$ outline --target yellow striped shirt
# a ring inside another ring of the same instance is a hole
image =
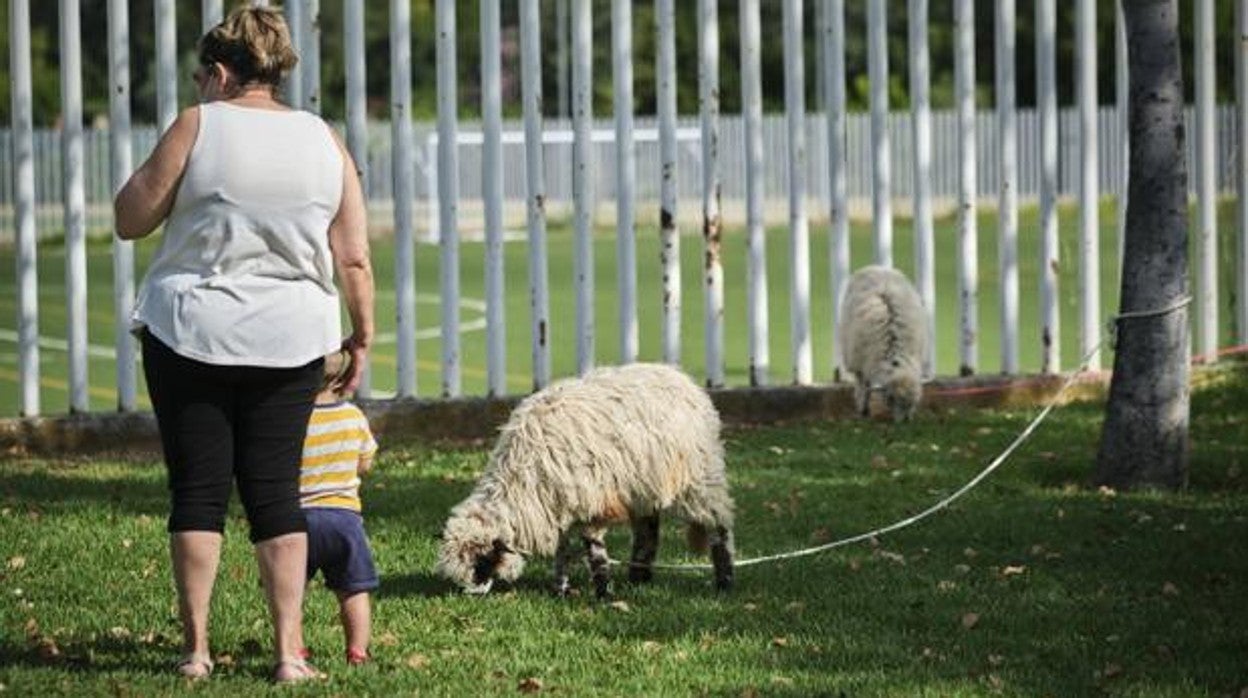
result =
[[[377,451],[377,444],[372,434],[366,417],[358,407],[349,402],[342,401],[323,405],[316,405],[310,419],[304,444],[300,476],[300,493],[302,506],[333,507],[361,511],[361,504],[358,491],[360,482],[358,467],[361,458],[371,457]]]

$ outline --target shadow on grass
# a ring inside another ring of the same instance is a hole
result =
[[[35,461],[0,469],[0,494],[7,505],[14,505],[29,510],[33,506],[46,515],[59,510],[77,511],[86,506],[139,515],[162,517],[168,514],[169,496],[165,485],[163,466],[132,465],[116,476],[83,475],[72,466],[67,467]],[[142,470],[150,467],[160,468],[158,477],[138,479],[128,469]]]

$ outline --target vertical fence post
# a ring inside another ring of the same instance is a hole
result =
[[[698,24],[699,82],[699,99],[702,143],[702,205],[704,256],[703,269],[704,291],[705,368],[707,388],[719,388],[724,386],[724,283],[721,256],[722,235],[721,204],[721,188],[719,168],[719,45],[718,0],[699,0]]]
[[[22,416],[37,416],[40,412],[40,376],[38,334],[37,238],[35,223],[35,207],[33,132],[33,99],[31,69],[30,14],[28,0],[9,0],[11,107],[13,130],[13,152],[15,219],[17,247],[16,268],[18,300],[19,370]]]
[[[223,0],[201,0],[201,34],[206,33],[222,21],[223,15]]]
[[[955,0],[955,88],[958,118],[959,169],[958,218],[958,284],[960,300],[960,374],[966,376],[976,373],[978,360],[978,304],[977,179],[974,30],[974,0]]]
[[[996,13],[995,31],[996,53],[996,111],[998,123],[1000,176],[998,195],[998,250],[1000,298],[1000,341],[1001,373],[1009,375],[1018,373],[1018,343],[1019,279],[1017,249],[1018,239],[1018,220],[1017,163],[1018,153],[1015,72],[1015,0],[999,0],[995,3]]]
[[[285,80],[285,96],[289,105],[295,109],[302,109],[304,105],[303,74],[305,63],[303,59],[304,47],[304,22],[305,0],[287,0],[283,8],[290,35],[292,47],[300,59],[290,70]]]
[[[844,0],[825,0],[824,24],[822,31],[826,45],[823,79],[825,83],[829,182],[829,220],[830,232],[829,261],[831,294],[832,362],[834,380],[841,380],[841,339],[839,332],[839,306],[849,275],[850,258],[847,205],[846,114],[844,31]]]
[[[302,51],[299,63],[301,67],[300,75],[302,86],[303,108],[319,115],[322,108],[320,54],[321,29],[319,0],[295,0],[304,3],[302,18],[302,27],[297,33],[302,37]]]
[[[594,301],[593,216],[594,204],[593,179],[596,175],[593,161],[592,124],[592,0],[572,0],[572,109],[574,137],[573,150],[574,250],[573,268],[576,297],[577,374],[584,374],[594,366]]]
[[[893,240],[891,198],[891,145],[889,135],[889,76],[887,46],[887,10],[885,0],[868,0],[868,66],[870,90],[873,188],[873,219],[874,263],[889,267],[893,266]]]
[[[1129,133],[1129,68],[1124,9],[1123,4],[1126,0],[1114,0],[1115,18],[1115,94],[1118,133],[1116,139],[1119,158],[1119,171],[1116,213],[1117,217],[1116,234],[1117,238],[1116,259],[1116,283],[1120,286],[1125,247],[1126,227],[1126,217],[1129,183],[1130,142]]]
[[[1039,214],[1041,237],[1041,266],[1040,271],[1041,373],[1052,373],[1060,371],[1060,305],[1058,297],[1059,261],[1057,206],[1058,178],[1058,125],[1056,87],[1056,0],[1037,0],[1035,8],[1036,44],[1036,101],[1039,120],[1040,191],[1039,202]]]
[[[83,117],[80,16],[78,0],[60,0],[59,12],[61,100],[63,119],[62,142],[62,166],[66,257],[65,266],[68,355],[69,362],[70,412],[85,412],[89,410],[87,295],[88,291],[87,276],[85,214],[85,182],[82,121]]]
[[[1079,271],[1080,321],[1080,356],[1086,356],[1100,341],[1099,244],[1099,188],[1098,177],[1097,90],[1096,23],[1095,0],[1078,0],[1076,16],[1077,71],[1076,80],[1079,121],[1079,232],[1080,265]],[[1098,370],[1100,366],[1100,352],[1096,351],[1088,360],[1086,369]]]
[[[810,291],[809,238],[807,216],[805,208],[806,188],[806,156],[802,13],[802,0],[785,0],[783,13],[785,69],[785,93],[788,140],[788,185],[790,252],[791,347],[793,356],[793,381],[799,385],[809,384],[812,379],[812,348],[810,334]]]
[[[175,4],[173,0],[154,0],[154,13],[156,40],[156,78],[157,120],[158,130],[163,133],[173,122],[178,113],[177,87],[177,60]]]
[[[437,121],[438,141],[439,233],[440,263],[442,366],[442,397],[457,397],[460,393],[459,288],[459,254],[458,203],[459,194],[458,155],[456,40],[456,3],[452,0],[436,0]]]
[[[1197,243],[1197,273],[1199,328],[1197,353],[1209,362],[1216,361],[1218,346],[1218,305],[1215,120],[1214,115],[1215,102],[1214,47],[1215,40],[1213,0],[1198,0],[1194,3],[1196,36],[1194,65],[1196,86],[1196,144],[1198,224]]]
[[[739,15],[741,54],[741,87],[746,163],[747,284],[748,288],[747,319],[749,338],[749,384],[754,387],[767,385],[770,367],[768,337],[768,306],[765,233],[763,219],[763,156],[761,65],[761,34],[759,0],[740,0]]]
[[[612,41],[616,151],[616,232],[619,351],[621,364],[636,362],[638,351],[637,280],[635,232],[635,195],[636,169],[633,130],[633,92],[632,9],[630,0],[612,0]],[[664,77],[661,60],[659,73],[656,77],[659,84],[659,108],[661,114]],[[659,21],[662,26],[661,12]]]
[[[413,223],[414,173],[413,151],[414,147],[411,117],[411,48],[410,3],[406,0],[390,0],[391,90],[391,113],[395,242],[397,386],[396,397],[414,397],[417,389],[415,354],[415,272]]]
[[[660,148],[660,252],[663,280],[662,337],[663,361],[677,365],[680,360],[681,286],[679,240],[676,221],[677,194],[676,149],[676,73],[675,26],[673,0],[657,0],[658,38],[657,77],[657,102]]]
[[[1235,45],[1237,148],[1237,200],[1238,262],[1236,268],[1236,298],[1238,305],[1238,344],[1248,345],[1248,0],[1238,0],[1236,4],[1236,15],[1238,39]]]
[[[529,255],[529,285],[533,390],[540,390],[550,382],[549,309],[547,278],[545,202],[546,192],[542,136],[542,91],[540,18],[541,14],[539,0],[521,0],[520,13],[523,113],[525,133],[526,193],[526,221]]]
[[[128,4],[125,0],[108,0],[109,110],[110,192],[117,193],[128,179],[132,170],[132,157]],[[116,380],[119,410],[126,413],[136,408],[137,386],[135,347],[130,332],[130,320],[134,299],[134,259],[133,242],[114,236],[112,240],[114,339],[116,359]]]
[[[344,0],[343,18],[346,106],[346,142],[356,168],[367,201],[371,187],[368,159],[367,113],[364,4],[364,0]],[[363,399],[371,396],[371,359],[364,366],[357,394]]]
[[[931,194],[932,164],[932,143],[930,97],[930,74],[928,40],[928,0],[908,0],[911,111],[913,138],[913,202],[915,269],[915,282],[927,314],[928,349],[923,359],[923,376],[930,377],[935,374],[936,321],[934,236]]]
[[[561,119],[567,117],[570,113],[568,76],[569,70],[569,59],[568,54],[569,30],[568,3],[577,0],[555,0],[555,29],[554,33],[556,38],[556,93],[557,111],[556,116]]]
[[[484,212],[486,316],[487,332],[487,396],[497,397],[506,394],[506,334],[504,304],[504,261],[502,212],[503,200],[503,174],[501,144],[501,51],[499,3],[495,0],[480,0],[481,77],[483,136],[482,184]]]

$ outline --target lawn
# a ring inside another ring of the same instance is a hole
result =
[[[344,666],[332,594],[314,583],[307,602],[307,642],[330,679],[316,686],[273,693],[337,695],[483,695],[528,692],[557,695],[1138,696],[1243,696],[1248,677],[1248,364],[1233,361],[1198,374],[1192,409],[1190,486],[1182,493],[1117,493],[1089,487],[1103,406],[1088,404],[1059,408],[1007,465],[946,511],[882,538],[813,556],[738,570],[736,592],[718,596],[703,572],[660,571],[648,587],[617,582],[615,603],[598,603],[587,593],[561,600],[548,595],[549,562],[537,559],[514,588],[482,598],[465,597],[431,574],[437,536],[449,508],[467,493],[485,461],[488,444],[404,444],[391,434],[362,494],[383,582],[375,604],[375,664],[355,671]],[[171,672],[178,636],[166,548],[164,478],[157,461],[100,458],[0,460],[0,688],[15,695],[254,695],[268,690],[267,618],[240,511],[233,508],[213,613],[218,672],[210,681],[188,685]],[[738,507],[738,555],[743,558],[794,549],[872,529],[920,510],[972,477],[1019,432],[1036,410],[923,413],[908,425],[853,420],[732,429],[726,435],[730,482]],[[680,529],[665,527],[661,562],[697,560],[682,551]],[[618,533],[608,541],[617,557],[626,554],[627,539]],[[586,588],[586,573],[579,569],[573,583]]]
[[[42,398],[44,414],[64,413],[68,408],[63,244],[48,242],[39,249],[40,333],[46,340],[42,353]],[[93,242],[88,250],[90,366],[90,402],[92,410],[112,410],[116,407],[110,248],[107,240]],[[573,238],[566,222],[554,222],[549,235],[552,364],[556,377],[575,373]],[[515,242],[506,244],[507,391],[519,395],[532,389],[526,244]],[[462,295],[461,322],[472,325],[461,337],[463,393],[476,396],[485,392],[484,275],[483,244],[463,242],[460,250]],[[440,386],[438,249],[422,244],[416,249],[417,324],[417,341],[418,395],[436,397]],[[743,228],[728,228],[724,242],[726,377],[729,385],[747,384],[746,253]],[[955,375],[959,367],[957,337],[956,220],[947,216],[936,223],[938,374]],[[772,383],[790,383],[788,233],[782,226],[768,230],[769,339]],[[1038,213],[1030,206],[1020,216],[1020,364],[1024,372],[1036,372],[1040,367]],[[1000,371],[996,214],[985,210],[979,218],[979,370],[985,374]],[[811,313],[815,381],[832,380],[831,315],[827,225],[811,225]],[[645,220],[638,228],[640,356],[653,361],[661,357],[660,329],[661,292],[657,228]],[[377,315],[381,339],[374,353],[374,385],[381,395],[394,389],[396,373],[393,244],[387,239],[373,243],[378,290]],[[619,362],[614,231],[602,228],[594,243],[596,266],[596,359],[600,365]],[[682,365],[696,376],[704,376],[703,299],[700,274],[702,241],[688,234],[681,240],[683,312]],[[0,416],[14,416],[18,410],[14,249],[0,246]],[[1069,369],[1078,359],[1077,209],[1069,205],[1061,209],[1061,366]],[[1219,210],[1221,344],[1232,344],[1231,292],[1235,261],[1234,201],[1223,201]],[[1113,202],[1107,199],[1101,210],[1101,316],[1107,320],[1117,307],[1115,214]],[[899,218],[895,227],[895,264],[910,275],[914,271],[911,221]],[[872,247],[870,225],[859,222],[852,227],[853,267],[869,263]],[[158,244],[154,237],[137,244],[140,272]],[[145,391],[140,385],[141,406],[147,408]],[[1109,366],[1113,355],[1105,354],[1102,365]]]

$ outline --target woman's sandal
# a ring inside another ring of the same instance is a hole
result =
[[[273,671],[272,678],[274,684],[288,684],[323,679],[327,676],[317,670],[305,660],[301,658],[288,658],[278,662]]]
[[[195,680],[208,678],[212,673],[214,669],[214,663],[208,655],[191,653],[182,657],[175,665],[175,670],[182,676],[189,679]]]

